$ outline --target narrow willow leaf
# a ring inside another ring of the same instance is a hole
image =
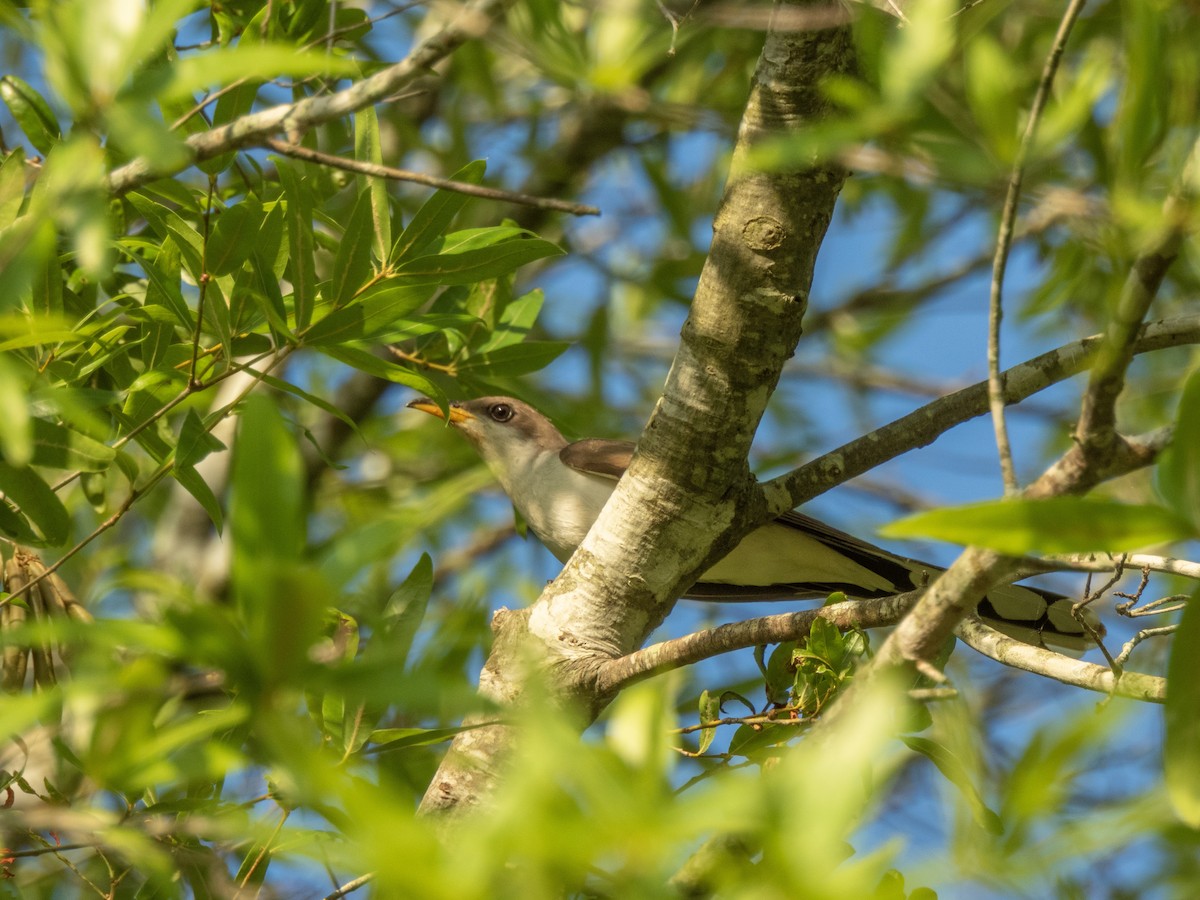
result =
[[[43,419],[34,419],[32,423],[33,461],[37,465],[62,469],[74,469],[87,472],[103,472],[115,459],[116,451],[104,444],[68,427]]]
[[[8,501],[18,507],[22,516],[37,529],[38,534],[32,535],[13,534],[17,539],[48,546],[61,546],[68,536],[70,520],[67,510],[49,485],[32,468],[18,468],[5,462],[0,462],[0,489]]]
[[[517,268],[534,260],[563,254],[562,250],[550,242],[539,239],[516,239],[486,248],[419,257],[402,264],[393,271],[410,284],[432,284],[449,285],[470,284],[508,274]]]
[[[438,190],[425,202],[399,236],[389,255],[389,265],[401,263],[413,256],[431,242],[442,235],[458,213],[472,199],[467,195],[455,192]],[[476,184],[481,183],[487,164],[481,159],[468,164],[451,176],[452,180]]]
[[[17,467],[25,467],[34,457],[34,431],[29,409],[28,384],[19,367],[6,357],[0,357],[0,458]]]
[[[1126,504],[1111,500],[1086,497],[1055,497],[1037,500],[1002,500],[934,510],[905,518],[879,529],[885,537],[930,537],[962,544],[987,547],[1009,555],[1103,551],[1123,551],[1190,537],[1195,533],[1190,525],[1170,510],[1160,506]]]
[[[43,155],[48,154],[61,137],[59,125],[48,103],[26,82],[14,75],[8,74],[0,77],[0,98],[4,101],[13,117],[33,146]]]
[[[356,340],[365,340],[394,329],[398,321],[424,304],[433,295],[434,285],[413,286],[394,278],[370,287],[351,305],[334,311],[311,326],[303,335],[304,343],[312,346]]]
[[[375,258],[382,263],[386,261],[391,244],[391,218],[387,183],[383,178],[360,175],[356,178],[361,193],[369,193],[370,197],[374,239],[373,248]],[[382,149],[377,115],[374,107],[367,107],[355,113],[355,158],[361,161],[382,165]]]
[[[318,348],[325,354],[352,367],[392,382],[408,386],[443,405],[447,402],[445,394],[437,384],[424,376],[398,365],[389,363],[361,349],[344,345]]]
[[[374,239],[371,196],[368,192],[363,192],[358,197],[344,230],[336,252],[332,279],[335,309],[345,306],[366,283],[372,275],[371,254]]]
[[[316,280],[312,229],[313,213],[312,195],[309,186],[288,161],[274,158],[287,202],[287,222],[289,241],[290,280],[293,287],[294,322],[296,330],[302,330],[310,324],[316,297]]]
[[[383,629],[383,649],[390,662],[396,666],[396,671],[401,671],[405,665],[418,629],[424,618],[433,586],[433,574],[432,559],[424,552],[411,572],[390,598],[386,612]]]
[[[481,377],[514,376],[526,374],[542,369],[564,352],[571,345],[567,342],[555,341],[528,341],[523,343],[504,347],[491,352],[474,355],[458,366],[460,373]]]
[[[25,196],[25,155],[23,149],[17,148],[8,154],[0,166],[0,229],[6,228],[16,220]]]
[[[225,445],[206,429],[195,409],[189,409],[184,419],[175,451],[176,465],[192,467],[213,452],[217,452],[225,449]]]
[[[1200,526],[1200,368],[1187,378],[1181,397],[1171,444],[1159,458],[1157,472],[1160,492],[1172,509],[1196,526]]]
[[[171,475],[200,505],[209,517],[219,535],[223,529],[223,511],[220,503],[211,489],[193,467],[175,465],[171,471]]]
[[[901,739],[909,748],[930,760],[947,780],[957,788],[967,803],[978,825],[991,834],[998,835],[1004,832],[1002,820],[984,801],[964,763],[946,747],[928,738],[910,735],[902,735]]]
[[[255,239],[263,224],[264,216],[262,208],[254,201],[248,200],[226,209],[217,216],[207,244],[205,260],[208,272],[213,275],[220,276],[232,273],[243,264],[254,250],[256,245]]]
[[[1167,673],[1168,689],[1165,703],[1164,774],[1168,799],[1180,819],[1193,829],[1200,829],[1200,594],[1195,594],[1186,606],[1173,639]]]

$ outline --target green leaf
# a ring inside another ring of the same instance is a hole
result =
[[[393,272],[411,284],[432,284],[447,285],[470,284],[508,274],[524,264],[539,259],[564,254],[562,250],[551,242],[535,238],[509,240],[490,247],[418,257],[396,267]]]
[[[445,742],[464,732],[483,727],[488,723],[445,728],[403,728],[381,729],[371,732],[370,741],[376,745],[369,749],[371,753],[385,753]]]
[[[296,330],[302,330],[310,324],[316,295],[316,280],[312,229],[313,215],[312,193],[308,185],[288,161],[273,157],[287,201],[287,219],[290,253],[289,257],[290,279],[293,287],[294,322]]]
[[[1195,526],[1200,526],[1200,368],[1190,374],[1184,386],[1179,405],[1172,442],[1159,458],[1157,471],[1160,493],[1175,512]]]
[[[719,696],[707,690],[703,690],[699,699],[699,720],[702,725],[715,722],[721,718],[721,705]],[[698,752],[702,754],[706,752],[711,745],[716,735],[716,727],[701,729],[699,739]]]
[[[438,190],[425,202],[399,236],[389,255],[389,265],[400,263],[411,257],[445,232],[456,215],[472,199],[467,195],[450,191]],[[451,176],[451,180],[479,184],[486,170],[486,163],[481,159],[468,164]]]
[[[23,528],[10,534],[21,541],[44,546],[61,546],[68,536],[70,520],[67,510],[49,485],[31,468],[18,468],[6,462],[0,462],[0,488],[9,504],[16,505],[24,519],[34,526],[36,532]]]
[[[229,274],[241,267],[255,249],[257,236],[263,224],[264,214],[261,206],[251,199],[226,209],[218,215],[207,245],[205,260],[207,270],[211,275],[220,276]]]
[[[252,395],[245,402],[235,448],[233,470],[235,499],[231,521],[235,545],[242,561],[244,576],[253,578],[254,561],[270,559],[293,561],[299,559],[304,545],[303,470],[295,440],[288,429],[274,402],[262,395]]]
[[[48,154],[61,137],[61,133],[57,120],[47,102],[26,82],[14,75],[9,74],[0,77],[0,97],[8,107],[10,112],[35,149],[44,155]]]
[[[223,512],[220,503],[210,488],[193,467],[176,465],[171,470],[172,477],[199,503],[211,520],[218,534],[223,530]]]
[[[503,312],[496,328],[485,343],[479,349],[478,353],[486,353],[522,342],[528,337],[544,303],[544,293],[539,289],[530,292],[508,303]]]
[[[345,306],[372,276],[371,253],[374,240],[371,195],[363,191],[358,197],[337,247],[332,278],[333,284],[334,307],[339,308]]]
[[[230,518],[233,550],[232,581],[238,610],[246,625],[247,639],[262,653],[254,662],[267,682],[288,682],[308,663],[310,647],[321,637],[330,590],[320,572],[305,559],[306,522],[304,469],[294,434],[281,415],[276,400],[260,394],[251,394],[243,404],[234,451]]]
[[[197,91],[206,90],[237,80],[269,80],[286,76],[301,78],[316,75],[350,76],[357,73],[358,65],[352,60],[330,54],[323,50],[306,51],[290,45],[255,42],[250,45],[216,49],[175,60],[170,68],[171,80],[159,93],[164,99],[189,98]]]
[[[374,240],[373,249],[375,258],[381,262],[386,261],[391,244],[391,216],[387,183],[383,178],[360,175],[356,177],[361,193],[369,193],[370,197]],[[377,114],[373,106],[355,112],[355,159],[376,164],[382,164],[383,158]]]
[[[996,835],[1004,834],[1003,822],[997,814],[987,806],[974,784],[970,774],[963,762],[946,747],[928,738],[910,735],[902,735],[901,740],[912,750],[924,756],[932,762],[947,780],[959,790],[970,808],[977,824],[991,834]]]
[[[116,458],[116,450],[75,430],[51,421],[36,418],[32,420],[33,462],[38,465],[53,468],[78,470],[88,472],[103,472]]]
[[[225,445],[206,429],[195,409],[189,409],[184,419],[175,451],[176,465],[192,467],[213,452],[217,452],[225,449]]]
[[[0,167],[0,229],[5,229],[16,220],[25,196],[25,153],[20,147],[8,153]]]
[[[954,49],[955,37],[954,7],[951,0],[920,0],[906,7],[905,27],[894,31],[895,39],[882,60],[880,78],[885,106],[905,105],[921,95],[946,62]]]
[[[1186,605],[1173,638],[1167,673],[1168,689],[1164,709],[1165,731],[1163,754],[1165,785],[1168,798],[1178,817],[1191,828],[1200,830],[1200,592]]]
[[[460,373],[478,376],[516,376],[540,370],[554,360],[570,346],[569,342],[553,341],[528,341],[521,344],[506,346],[491,352],[474,355],[458,366]]]
[[[0,357],[0,458],[18,467],[25,467],[33,458],[33,427],[29,409],[28,384],[24,374],[9,357]]]
[[[390,278],[373,286],[363,293],[354,303],[332,312],[312,325],[303,335],[304,344],[315,345],[370,339],[394,328],[399,319],[423,305],[433,293],[434,285],[413,286]]]
[[[441,404],[448,402],[443,391],[431,380],[411,370],[385,361],[362,349],[345,345],[318,347],[323,353],[354,368],[383,379],[410,387]]]
[[[433,585],[433,568],[430,556],[424,552],[411,572],[390,598],[385,613],[383,632],[383,650],[390,664],[395,666],[395,672],[403,671],[417,631],[424,618]]]
[[[879,530],[882,535],[895,538],[930,537],[962,544],[987,547],[1014,556],[1036,553],[1068,553],[1098,551],[1123,551],[1190,537],[1195,533],[1190,525],[1173,512],[1161,506],[1124,504],[1116,501],[1089,497],[1054,497],[1035,500],[1001,500],[924,512],[892,523]]]

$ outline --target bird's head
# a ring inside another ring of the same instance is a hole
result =
[[[558,453],[567,443],[556,427],[543,415],[524,402],[511,397],[493,396],[467,401],[455,401],[450,404],[448,420],[437,403],[427,398],[419,398],[410,402],[408,407],[445,419],[468,439],[505,487],[509,488],[519,470],[525,469],[540,455],[547,452]]]

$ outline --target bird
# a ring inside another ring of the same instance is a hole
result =
[[[587,534],[632,458],[635,446],[631,441],[592,438],[569,442],[546,416],[519,399],[501,395],[449,403],[447,416],[436,402],[423,396],[408,403],[407,407],[444,419],[473,445],[530,529],[559,561],[565,563]],[[750,531],[727,555],[705,571],[683,595],[685,599],[719,601],[822,599],[837,591],[857,599],[874,599],[922,588],[942,571],[939,567],[890,552],[802,513],[790,511]],[[998,630],[1027,643],[1079,653],[1093,643],[1089,630],[1072,613],[1073,600],[1061,594],[1028,585],[1004,584],[994,586],[978,604],[977,614]],[[1093,634],[1103,634],[1103,626],[1090,610],[1082,611]]]

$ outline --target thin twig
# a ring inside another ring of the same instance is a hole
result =
[[[1166,678],[1125,671],[1118,678],[1109,667],[1074,659],[1009,638],[989,627],[975,615],[968,615],[957,625],[956,634],[966,644],[989,658],[1008,666],[1044,676],[1064,683],[1103,693],[1160,703],[1166,699]]]
[[[564,212],[574,215],[601,215],[598,207],[551,198],[546,198],[443,178],[419,172],[391,167],[366,161],[357,160],[326,153],[296,144],[276,139],[268,138],[261,142],[263,146],[290,157],[330,167],[365,175],[415,183],[468,195],[542,209]]]
[[[367,873],[344,884],[325,896],[322,900],[338,900],[344,897],[369,883],[375,877],[373,873]]]
[[[462,6],[459,14],[452,23],[419,44],[402,60],[336,93],[311,97],[245,115],[229,123],[189,137],[185,142],[192,154],[190,162],[173,166],[169,170],[155,169],[150,158],[140,156],[116,169],[109,175],[108,188],[113,194],[120,195],[137,188],[151,179],[170,176],[190,165],[254,143],[277,133],[303,129],[335,120],[387,98],[427,72],[469,40],[485,34],[495,20],[501,17],[515,0],[475,0]]]
[[[1000,342],[1003,313],[1002,296],[1005,273],[1013,236],[1026,161],[1060,61],[1073,25],[1087,0],[1072,0],[1063,16],[1046,60],[1023,133],[1013,162],[999,228],[990,289],[987,355],[988,373],[988,398],[1004,485],[1006,494],[1015,494],[1019,487],[1006,423],[1004,391],[1000,371]]]

